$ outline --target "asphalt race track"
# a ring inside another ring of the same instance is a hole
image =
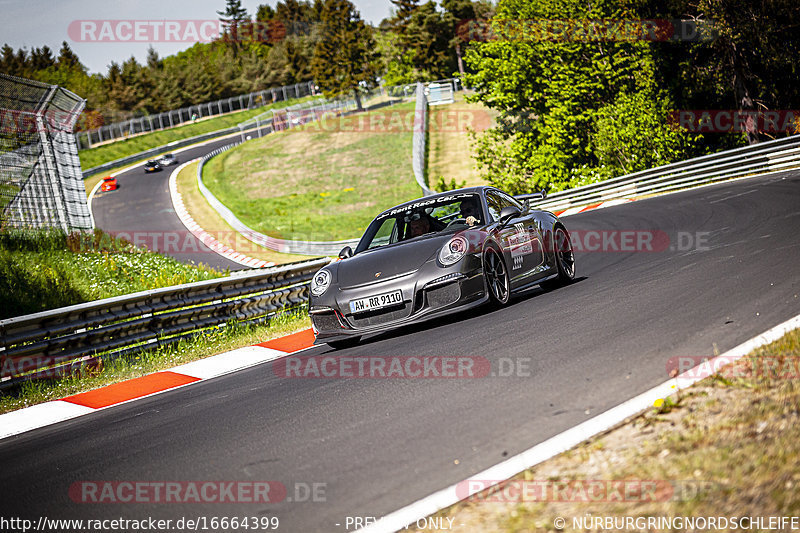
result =
[[[599,230],[612,248],[617,231],[657,231],[670,237],[662,251],[588,251],[577,254],[578,282],[546,293],[536,288],[501,310],[482,310],[368,339],[359,346],[335,353],[354,356],[471,356],[488,358],[495,373],[513,366],[512,376],[462,379],[338,378],[284,378],[274,370],[286,361],[262,365],[0,441],[0,516],[64,518],[170,518],[278,516],[281,532],[345,531],[346,516],[380,517],[518,453],[666,380],[671,356],[713,356],[715,347],[720,353],[800,313],[800,172],[720,184],[580,214],[564,219],[572,234]],[[74,503],[67,492],[74,483],[86,481],[278,481],[288,488],[287,498],[275,504],[231,503]],[[325,489],[314,501],[294,501],[314,484]],[[325,345],[303,352],[318,358],[331,352]],[[604,241],[584,233],[584,243],[592,247]],[[123,191],[128,180],[138,179],[132,174],[121,181]]]
[[[158,172],[147,173],[139,166],[117,176],[118,190],[103,193],[98,191],[92,203],[93,216],[97,227],[111,233],[127,235],[129,240],[146,244],[149,249],[162,252],[186,263],[202,263],[220,270],[237,270],[247,268],[213,252],[189,232],[175,213],[169,192],[168,177],[178,167],[169,166]],[[236,140],[228,138],[183,151],[176,154],[181,163],[197,158]]]

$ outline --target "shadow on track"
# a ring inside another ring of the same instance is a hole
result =
[[[458,312],[442,317],[435,318],[418,323],[401,326],[393,330],[377,333],[364,338],[355,346],[337,350],[330,347],[324,354],[333,352],[344,353],[351,349],[368,345],[377,342],[397,338],[447,326],[460,322],[468,318],[479,318],[506,309],[513,310],[514,306],[542,295],[560,290],[588,279],[586,276],[576,277],[571,283],[547,290],[536,285],[517,294],[512,296],[511,300],[507,306],[498,308],[488,303],[471,309]]]

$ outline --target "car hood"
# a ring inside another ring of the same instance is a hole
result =
[[[338,263],[338,282],[341,289],[375,282],[379,279],[383,280],[415,272],[428,261],[433,260],[440,249],[453,235],[435,235],[409,242],[360,253]],[[375,275],[380,272],[379,276]]]

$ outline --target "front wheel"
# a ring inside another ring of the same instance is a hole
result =
[[[483,268],[490,300],[493,304],[500,305],[505,305],[510,300],[510,282],[508,272],[501,254],[494,246],[488,246],[484,253],[483,260]]]

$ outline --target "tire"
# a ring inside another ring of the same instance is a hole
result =
[[[489,300],[493,305],[502,306],[508,303],[511,294],[510,285],[510,278],[502,254],[494,245],[490,245],[485,250],[483,256],[483,269],[486,282]]]
[[[328,341],[327,344],[335,350],[344,349],[356,346],[360,342],[361,338],[360,336],[356,336],[334,341]]]
[[[574,252],[570,237],[568,232],[564,226],[559,224],[554,227],[554,257],[558,273],[557,278],[543,282],[539,285],[545,289],[550,289],[569,284],[574,280],[575,274],[575,267]]]

